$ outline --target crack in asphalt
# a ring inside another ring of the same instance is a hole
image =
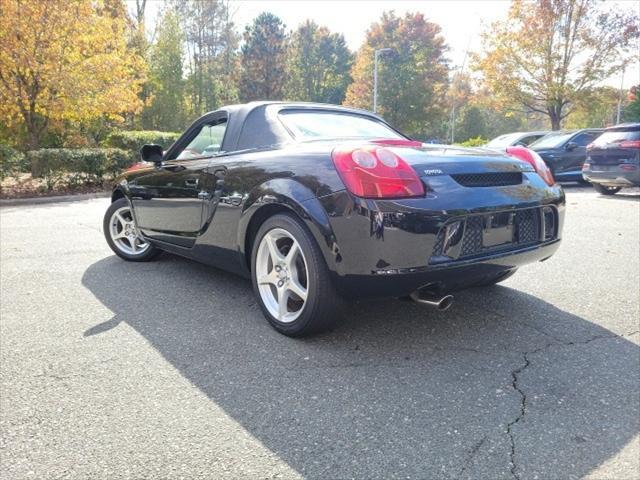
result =
[[[512,381],[512,387],[520,396],[520,410],[516,418],[507,424],[506,432],[510,440],[510,472],[515,480],[521,480],[518,471],[518,466],[516,462],[516,446],[515,437],[513,431],[514,426],[524,419],[527,412],[527,396],[523,389],[519,386],[519,377],[531,364],[530,356],[541,352],[553,347],[566,347],[578,345],[585,345],[597,340],[629,337],[640,333],[640,329],[626,334],[599,335],[583,341],[573,341],[563,342],[558,340],[556,343],[548,343],[544,346],[531,351],[527,351],[522,354],[524,363],[518,368],[511,371]],[[465,466],[461,473],[464,471]]]

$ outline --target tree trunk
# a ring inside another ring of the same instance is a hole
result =
[[[562,103],[559,101],[554,103],[552,106],[548,107],[548,114],[551,121],[552,130],[556,131],[561,129],[562,113]]]
[[[37,123],[36,118],[31,118],[26,122],[27,132],[27,151],[36,150],[40,147],[40,138],[42,130]],[[33,178],[41,178],[43,175],[44,166],[39,161],[31,160],[31,174]]]

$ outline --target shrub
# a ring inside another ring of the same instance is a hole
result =
[[[4,180],[6,177],[13,176],[22,172],[28,171],[28,164],[25,159],[25,155],[21,152],[7,145],[0,144],[0,181]]]
[[[104,146],[114,148],[122,149],[128,151],[135,162],[140,159],[139,154],[141,147],[146,144],[156,144],[160,145],[166,150],[178,139],[181,134],[173,132],[147,131],[117,131],[108,135],[104,142]]]
[[[100,184],[107,178],[111,178],[117,175],[120,171],[134,163],[129,153],[125,150],[113,148],[85,148],[83,149],[43,149],[27,152],[27,159],[31,166],[32,172],[38,172],[39,176],[44,177],[47,190],[51,190],[56,186],[62,184],[69,187],[76,187],[82,185]]]
[[[479,136],[478,137],[472,138],[469,139],[463,142],[455,144],[464,147],[477,147],[482,146],[488,142],[487,140]]]

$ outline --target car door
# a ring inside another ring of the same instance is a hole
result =
[[[203,210],[204,202],[211,197],[211,188],[216,182],[210,177],[216,173],[209,168],[212,157],[219,154],[226,127],[226,118],[212,120],[197,127],[186,138],[179,140],[185,145],[181,148],[172,149],[172,158],[168,158],[148,174],[137,177],[134,183],[130,185],[131,197],[137,224],[146,235],[155,239],[188,247],[193,245],[203,226],[204,218]]]
[[[593,132],[583,131],[572,137],[564,146],[564,150],[560,156],[561,160],[558,164],[555,170],[557,173],[580,172],[586,158],[586,146],[593,142],[597,136],[597,134]]]

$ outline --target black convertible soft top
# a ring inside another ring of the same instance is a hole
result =
[[[299,102],[258,101],[245,104],[230,105],[206,114],[194,122],[185,133],[183,138],[188,137],[199,130],[202,124],[219,121],[226,118],[228,123],[221,150],[228,152],[265,148],[269,146],[293,142],[294,139],[278,118],[278,113],[283,110],[309,110],[332,111],[368,117],[385,124],[395,130],[380,117],[368,111],[328,104]]]

